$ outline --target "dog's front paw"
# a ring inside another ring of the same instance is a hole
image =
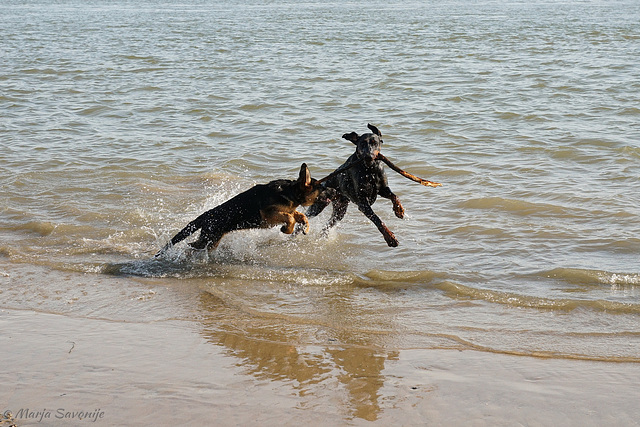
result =
[[[388,229],[387,228],[383,234],[384,238],[387,243],[389,247],[396,247],[400,244],[399,243],[394,234]]]
[[[310,229],[310,225],[306,215],[300,212],[295,211],[293,214],[294,219],[296,223],[296,228],[306,235],[309,231]]]
[[[293,233],[295,224],[293,223],[289,224],[287,224],[283,225],[280,229],[282,233],[288,234],[292,234]]]
[[[298,223],[297,223],[293,234],[295,235],[302,234],[306,235],[307,234],[309,230],[309,226],[304,224]]]
[[[400,203],[397,203],[393,208],[395,214],[397,218],[403,219],[404,217],[405,210],[404,209]]]
[[[397,218],[403,219],[405,211],[398,197],[394,195],[390,198],[393,204],[393,210]]]

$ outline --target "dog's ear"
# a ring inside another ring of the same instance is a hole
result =
[[[357,133],[355,132],[350,132],[352,133],[344,134],[343,134],[342,138],[343,138],[350,141],[355,144],[356,144],[359,137]]]
[[[311,184],[311,179],[310,172],[305,162],[301,166],[298,181],[299,184],[306,186],[310,186]]]
[[[380,137],[382,136],[380,131],[374,126],[370,124],[367,125],[367,126],[374,134],[379,136]]]

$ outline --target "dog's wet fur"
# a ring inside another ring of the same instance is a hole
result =
[[[386,175],[381,161],[377,159],[383,142],[381,132],[374,126],[368,123],[368,128],[372,131],[359,136],[355,131],[341,136],[356,145],[356,150],[341,167],[345,167],[353,162],[360,161],[356,165],[332,177],[324,183],[324,189],[313,205],[307,210],[306,214],[309,218],[319,215],[331,202],[333,206],[333,212],[328,223],[325,227],[325,231],[332,227],[345,216],[349,202],[355,203],[360,211],[371,220],[382,234],[389,247],[398,247],[398,241],[395,236],[375,213],[371,207],[379,196],[392,200],[393,210],[398,218],[404,218],[404,210],[398,198],[389,188]]]
[[[294,230],[296,224],[301,224],[304,233],[308,232],[309,226],[307,217],[302,213],[296,210],[298,206],[309,206],[313,204],[322,189],[320,183],[311,177],[307,165],[303,163],[297,180],[275,180],[265,184],[257,185],[199,216],[176,234],[166,246],[155,255],[160,255],[198,230],[201,230],[199,238],[189,245],[194,248],[211,250],[217,247],[218,243],[225,234],[237,230],[257,228],[267,228],[282,224],[281,231],[290,235]]]

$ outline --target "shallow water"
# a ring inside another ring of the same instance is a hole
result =
[[[0,141],[0,252],[3,307],[121,320],[187,319],[199,322],[203,335],[248,363],[260,359],[259,345],[244,346],[243,342],[366,348],[382,358],[366,366],[380,372],[386,358],[401,349],[449,348],[558,358],[640,362],[640,67],[640,6],[635,2],[446,2],[252,3],[231,1],[186,3],[70,1],[0,3]],[[407,210],[404,221],[394,217],[389,201],[381,199],[373,207],[401,242],[399,248],[388,248],[374,226],[351,205],[344,221],[325,238],[320,233],[328,212],[313,220],[311,234],[292,238],[272,229],[229,234],[211,256],[189,254],[180,246],[162,260],[152,258],[156,251],[192,218],[250,186],[277,178],[294,178],[302,162],[308,163],[314,178],[329,174],[353,152],[353,145],[339,137],[350,130],[363,134],[369,121],[383,131],[385,156],[413,174],[445,184],[439,188],[424,188],[388,170],[390,185]],[[306,372],[314,381],[323,381],[325,369]],[[154,293],[134,294],[141,283]]]

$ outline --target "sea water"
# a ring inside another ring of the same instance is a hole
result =
[[[320,381],[334,346],[372,349],[366,373],[379,376],[385,360],[404,348],[448,348],[556,358],[640,362],[640,4],[634,1],[536,2],[486,1],[360,2],[159,1],[71,1],[0,1],[0,295],[3,307],[115,320],[187,319],[201,325],[203,335],[260,369],[260,344],[289,343],[309,351],[310,377]],[[401,242],[397,248],[389,248],[373,224],[351,204],[344,220],[326,235],[321,232],[331,209],[312,219],[309,235],[286,236],[277,229],[231,232],[211,254],[193,253],[179,246],[160,259],[153,255],[190,220],[247,188],[273,179],[294,178],[304,161],[317,179],[340,166],[355,149],[341,134],[366,132],[370,122],[383,132],[383,153],[403,170],[444,185],[436,189],[420,186],[387,169],[389,184],[407,209],[404,220],[394,217],[390,201],[380,198],[372,207]],[[148,294],[130,290],[141,283],[150,288]]]

